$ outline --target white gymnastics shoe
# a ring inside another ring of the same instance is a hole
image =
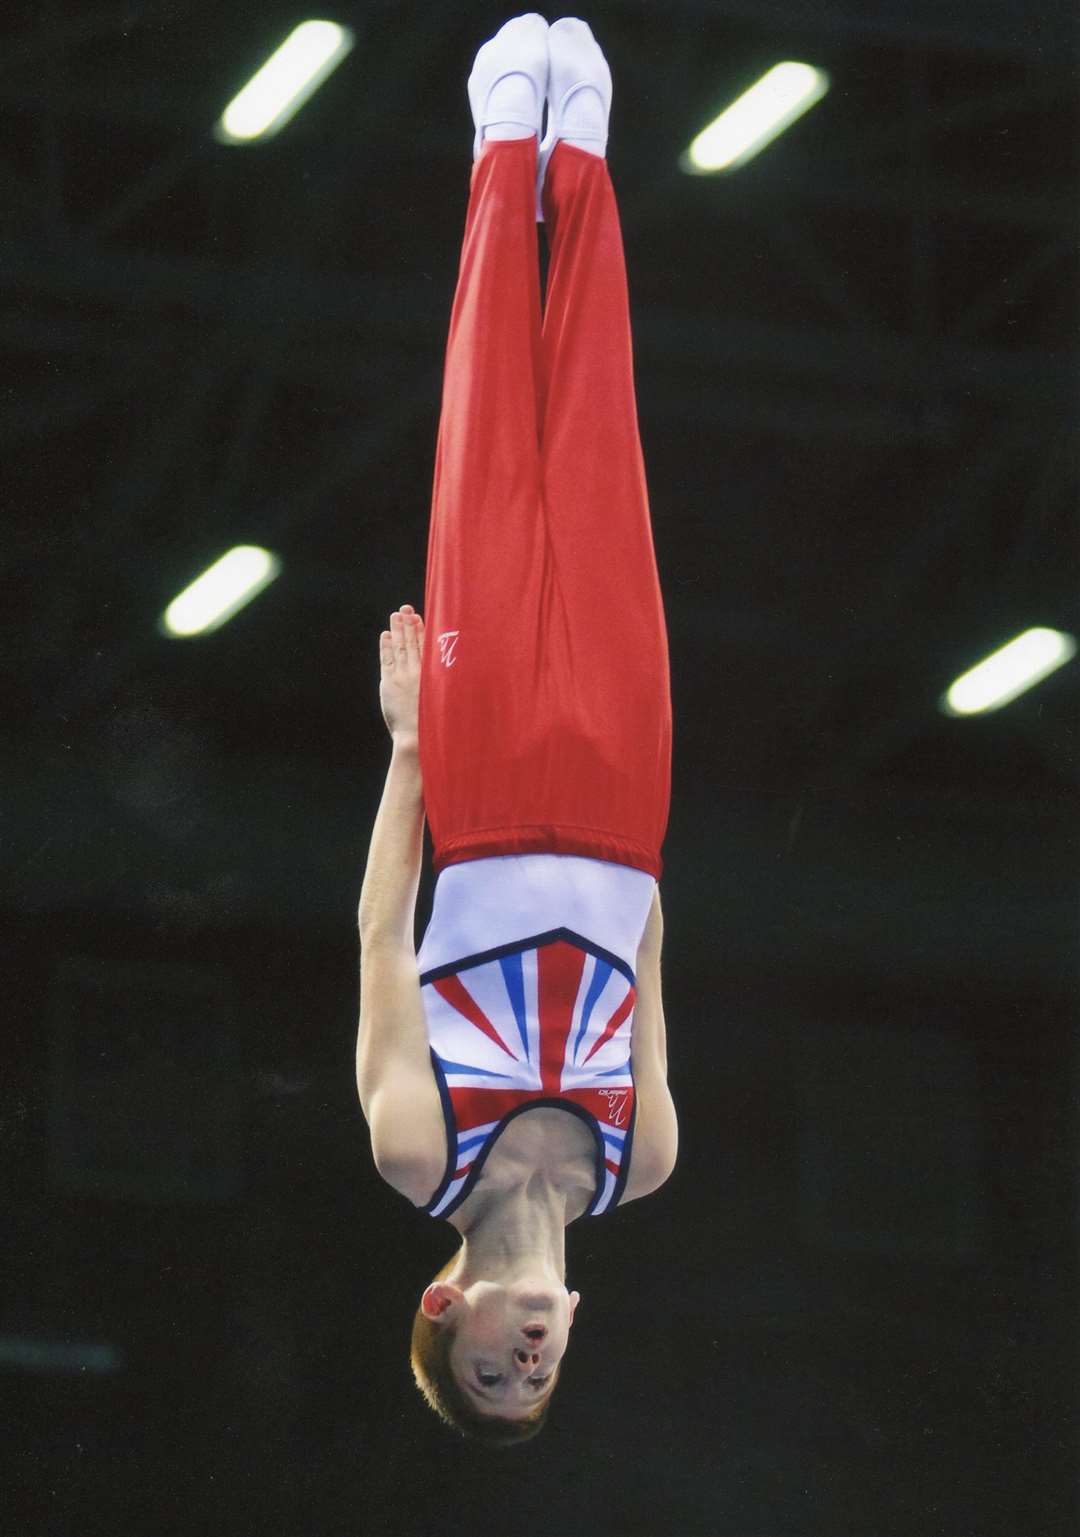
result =
[[[539,14],[529,13],[509,20],[477,53],[467,86],[469,101],[475,126],[474,159],[478,158],[485,138],[520,138],[532,135],[540,136],[548,81],[547,21]]]
[[[540,200],[546,168],[556,142],[562,139],[601,157],[605,156],[612,94],[612,81],[609,66],[587,23],[577,18],[561,18],[548,28],[549,73],[547,130],[539,149],[537,185],[537,217],[542,219]]]

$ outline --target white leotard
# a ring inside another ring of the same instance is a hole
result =
[[[507,1121],[541,1103],[568,1109],[589,1125],[594,1135],[596,1191],[586,1216],[606,1211],[620,1199],[628,1174],[636,1106],[631,1056],[636,954],[657,883],[649,873],[628,866],[576,856],[529,854],[485,858],[448,866],[437,877],[431,918],[417,957],[433,1067],[442,1100],[447,1137],[445,1175],[423,1211],[446,1218],[471,1192],[490,1151]]]

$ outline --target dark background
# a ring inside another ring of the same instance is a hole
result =
[[[378,1180],[354,1087],[358,893],[390,748],[378,707],[377,635],[400,602],[421,606],[442,355],[465,209],[473,132],[464,86],[476,49],[512,12],[485,4],[98,3],[57,0],[5,13],[0,79],[3,562],[5,1058],[0,1135],[7,1229],[0,1268],[0,1379],[5,1399],[0,1524],[4,1533],[543,1534],[547,1537],[830,1537],[1072,1534],[1077,1529],[1076,662],[1005,709],[975,720],[947,720],[936,700],[958,672],[1029,624],[1077,630],[1078,34],[1073,4],[854,0],[594,4],[587,12],[615,78],[609,159],[625,227],[641,423],[672,654],[676,759],[663,891],[670,1079],[681,1122],[680,1165],[657,1196],[568,1231],[568,1282],[584,1299],[547,1429],[524,1447],[491,1452],[453,1438],[421,1402],[407,1363],[418,1294],[458,1241]],[[271,48],[310,13],[353,25],[357,48],[279,137],[245,149],[217,145],[210,125]],[[828,69],[831,93],[742,171],[691,179],[676,164],[691,136],[771,64],[788,57]],[[155,628],[166,603],[220,553],[241,541],[269,545],[284,563],[278,581],[214,635],[169,642]],[[431,910],[425,871],[416,934]]]

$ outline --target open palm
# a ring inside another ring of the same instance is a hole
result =
[[[390,630],[384,630],[380,636],[380,703],[384,719],[392,738],[409,737],[418,738],[418,710],[424,630],[423,619],[410,605],[406,604],[390,616]]]

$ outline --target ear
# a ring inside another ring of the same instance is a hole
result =
[[[421,1307],[424,1315],[435,1322],[439,1322],[452,1306],[464,1302],[464,1295],[458,1287],[444,1282],[434,1282],[429,1285],[421,1296]]]
[[[575,1291],[569,1294],[569,1301],[570,1309],[569,1324],[573,1323],[575,1311],[581,1299],[579,1293]]]

